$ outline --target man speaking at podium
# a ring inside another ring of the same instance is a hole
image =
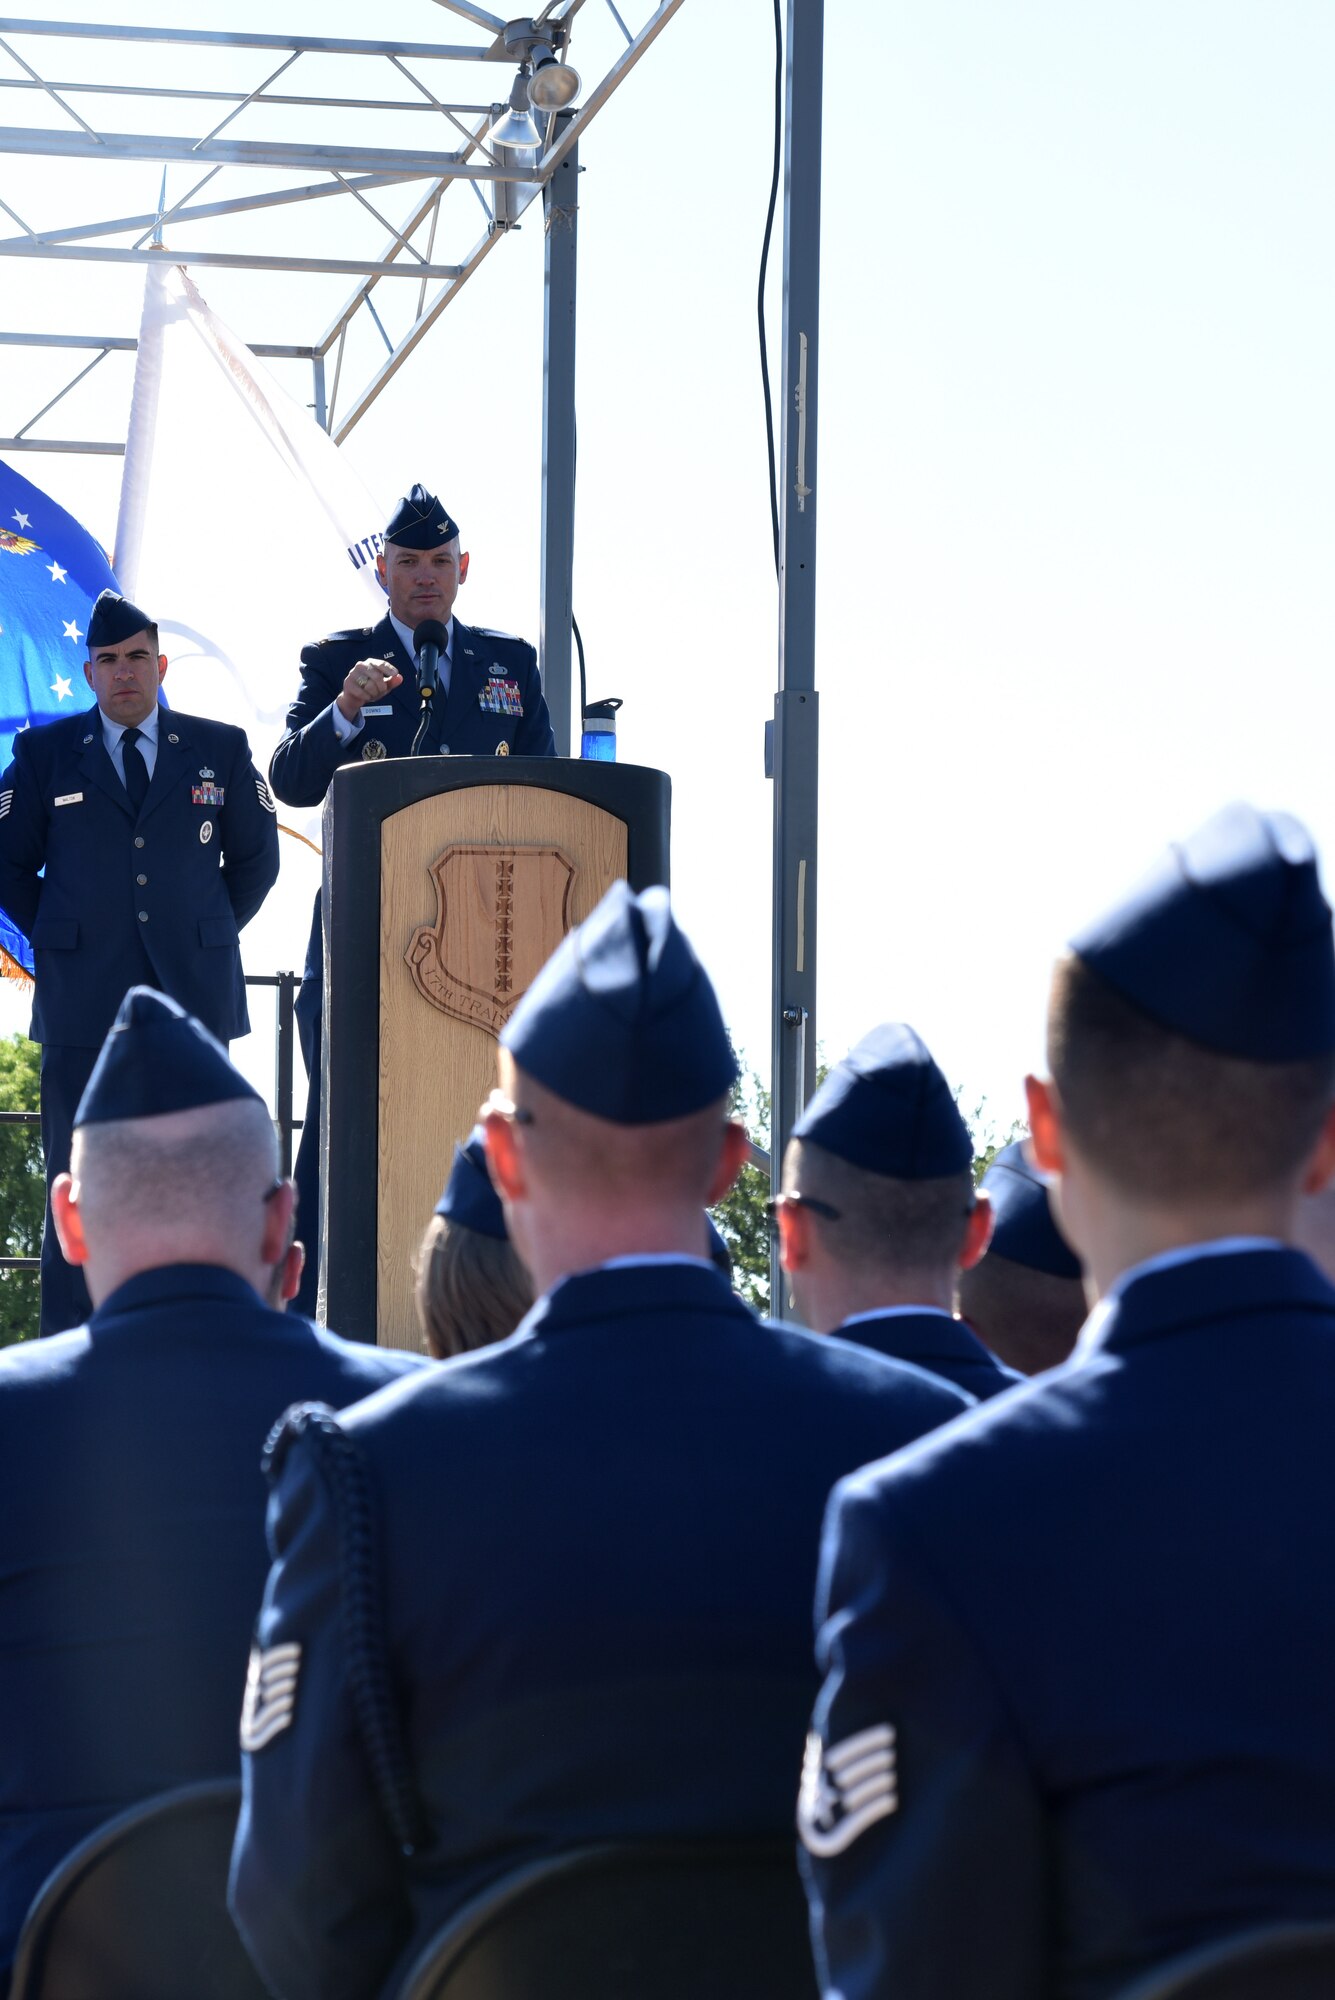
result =
[[[533,646],[515,636],[463,625],[452,613],[457,593],[467,577],[470,555],[460,547],[460,529],[439,500],[418,483],[399,503],[388,524],[376,566],[389,598],[388,614],[374,627],[338,632],[302,650],[300,687],[270,765],[270,787],[284,804],[308,807],[320,805],[340,765],[411,755],[421,718],[421,668],[415,636],[426,622],[437,624],[437,684],[420,750],[438,754],[553,756],[555,743]],[[299,1193],[299,1227],[309,1252],[297,1308],[314,1313],[318,1272],[318,1167],[323,959],[320,902],[317,898],[297,1014],[310,1088],[295,1175]]]
[[[415,634],[424,622],[436,621],[446,633],[439,650],[438,685],[422,749],[440,753],[548,756],[556,749],[533,647],[517,637],[464,625],[452,615],[457,592],[468,576],[469,554],[460,550],[460,530],[441,503],[419,484],[400,502],[386,528],[377,567],[389,597],[389,613],[374,627],[336,633],[302,650],[300,690],[287,715],[287,731],[273,755],[269,778],[278,797],[290,805],[312,807],[322,802],[335,770],[345,763],[411,754],[421,708]]]

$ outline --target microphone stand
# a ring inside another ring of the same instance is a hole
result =
[[[429,718],[431,714],[434,688],[431,684],[427,683],[421,687],[421,709],[420,718],[410,751],[411,757],[426,754],[423,747]]]
[[[447,644],[447,629],[441,622],[427,619],[417,626],[413,635],[418,667],[421,708],[421,715],[409,755],[416,756],[424,754],[427,725],[438,684],[438,670],[440,657]]]

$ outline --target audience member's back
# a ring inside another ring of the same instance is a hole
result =
[[[524,1858],[592,1840],[790,1830],[813,1674],[809,1625],[821,1515],[838,1475],[970,1407],[964,1394],[913,1369],[755,1317],[705,1259],[701,1208],[723,1195],[746,1155],[746,1136],[725,1113],[734,1064],[712,990],[656,891],[636,902],[622,887],[567,942],[521,1004],[502,1037],[502,1102],[486,1117],[487,1152],[515,1245],[541,1294],[514,1337],[372,1397],[338,1420],[298,1412],[275,1447],[274,1563],[257,1637],[257,1673],[300,1648],[300,1686],[250,1748],[233,1881],[233,1909],[266,1979],[289,2000],[378,1991],[393,1963],[474,1887]],[[381,1524],[374,1587],[385,1658],[348,1640],[338,1607],[366,1589],[339,1523],[366,1504]],[[375,1688],[393,1691],[371,1732],[363,1716]],[[403,1733],[402,1768],[382,1749]]]
[[[426,1364],[337,1340],[264,1304],[258,1290],[288,1241],[292,1194],[274,1175],[274,1139],[263,1107],[212,1043],[167,1002],[132,994],[82,1105],[75,1137],[75,1189],[61,1188],[61,1212],[97,1303],[88,1327],[0,1354],[0,1702],[9,1723],[0,1773],[0,1969],[6,1964],[26,1907],[50,1868],[85,1834],[126,1805],[172,1785],[234,1773],[249,1640],[265,1577],[263,1450],[265,1437],[290,1402],[317,1395],[339,1405]],[[225,1265],[217,1244],[224,1234],[233,1244]]]
[[[1142,884],[1081,933],[1054,973],[1047,1039],[1052,1080],[1028,1080],[1035,1161],[1058,1180],[1058,1208],[1098,1300],[1072,1359],[954,1429],[844,1483],[833,1498],[823,1563],[821,1652],[827,1673],[800,1816],[829,1991],[849,2000],[902,2000],[925,1964],[950,2000],[1109,2000],[1158,1961],[1251,1924],[1335,1915],[1335,1460],[1335,1290],[1290,1240],[1301,1189],[1319,1184],[1335,1164],[1335,949],[1310,843],[1295,822],[1236,807],[1173,848]],[[899,1788],[862,1814],[838,1784],[846,1739],[888,1724]]]

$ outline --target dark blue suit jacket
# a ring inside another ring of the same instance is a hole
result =
[[[374,628],[336,633],[302,650],[300,688],[286,718],[287,731],[270,760],[270,780],[279,799],[296,806],[315,806],[322,802],[336,768],[373,756],[409,756],[420,716],[417,672],[387,614]],[[463,624],[456,617],[451,657],[450,690],[440,717],[433,715],[426,740],[437,752],[444,747],[457,754],[510,754],[537,756],[554,754],[554,740],[533,647],[522,639]],[[391,658],[404,679],[381,704],[387,714],[366,712],[362,730],[345,745],[336,736],[331,711],[350,668],[362,658]],[[517,699],[522,713],[508,712]]]
[[[923,1307],[888,1310],[874,1315],[861,1315],[833,1330],[837,1337],[895,1359],[910,1362],[956,1385],[978,1400],[986,1400],[1026,1379],[1003,1365],[987,1350],[963,1320],[935,1308]]]
[[[36,973],[32,1037],[45,1043],[98,1048],[129,986],[146,980],[171,996],[225,1042],[247,1032],[249,1024],[237,933],[259,908],[279,872],[277,821],[268,788],[252,763],[243,730],[161,708],[153,779],[137,818],[105,746],[97,707],[23,732],[15,739],[13,759],[0,782],[0,904],[33,945]]]
[[[263,1647],[302,1647],[293,1721],[247,1759],[232,1906],[262,1972],[284,2000],[368,1995],[468,1892],[522,1860],[591,1839],[789,1830],[814,1677],[809,1629],[820,1516],[839,1474],[967,1409],[965,1397],[920,1372],[786,1326],[760,1323],[712,1267],[680,1263],[599,1270],[564,1279],[509,1339],[367,1401],[338,1425],[362,1458],[379,1527],[378,1573],[391,1685],[425,1829],[406,1862],[385,1821],[350,1690],[361,1681],[346,1647],[338,1509],[309,1437],[290,1444],[279,1470],[269,1522],[274,1561],[258,1633]]]
[[[825,1761],[804,1788],[803,1835],[826,1992],[843,2000],[1103,2000],[1150,1966],[1198,1943],[1272,1919],[1335,1918],[1335,1291],[1303,1254],[1279,1248],[1204,1255],[1142,1273],[1094,1317],[1072,1362],[976,1412],[946,1434],[841,1484],[826,1522],[818,1603],[824,1688],[815,1714]],[[860,1766],[872,1791],[850,1799],[847,1775]]]
[[[268,1309],[243,1279],[215,1267],[174,1265],[139,1275],[116,1289],[82,1330],[3,1350],[0,1359],[0,1711],[7,1720],[0,1769],[0,1990],[27,1905],[51,1868],[87,1833],[129,1804],[172,1785],[234,1774],[240,1765],[237,1735],[251,1633],[265,1578],[263,1446],[267,1432],[293,1400],[317,1395],[341,1406],[424,1364],[420,1359],[337,1339],[305,1320]]]

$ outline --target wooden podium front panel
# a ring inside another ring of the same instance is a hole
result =
[[[487,784],[431,796],[386,817],[381,825],[380,986],[377,1275],[377,1341],[382,1345],[419,1349],[420,1336],[413,1300],[413,1257],[448,1174],[454,1145],[471,1131],[480,1104],[497,1082],[496,1035],[552,948],[589,914],[614,881],[627,875],[627,826],[616,816],[574,796],[533,786]]]

